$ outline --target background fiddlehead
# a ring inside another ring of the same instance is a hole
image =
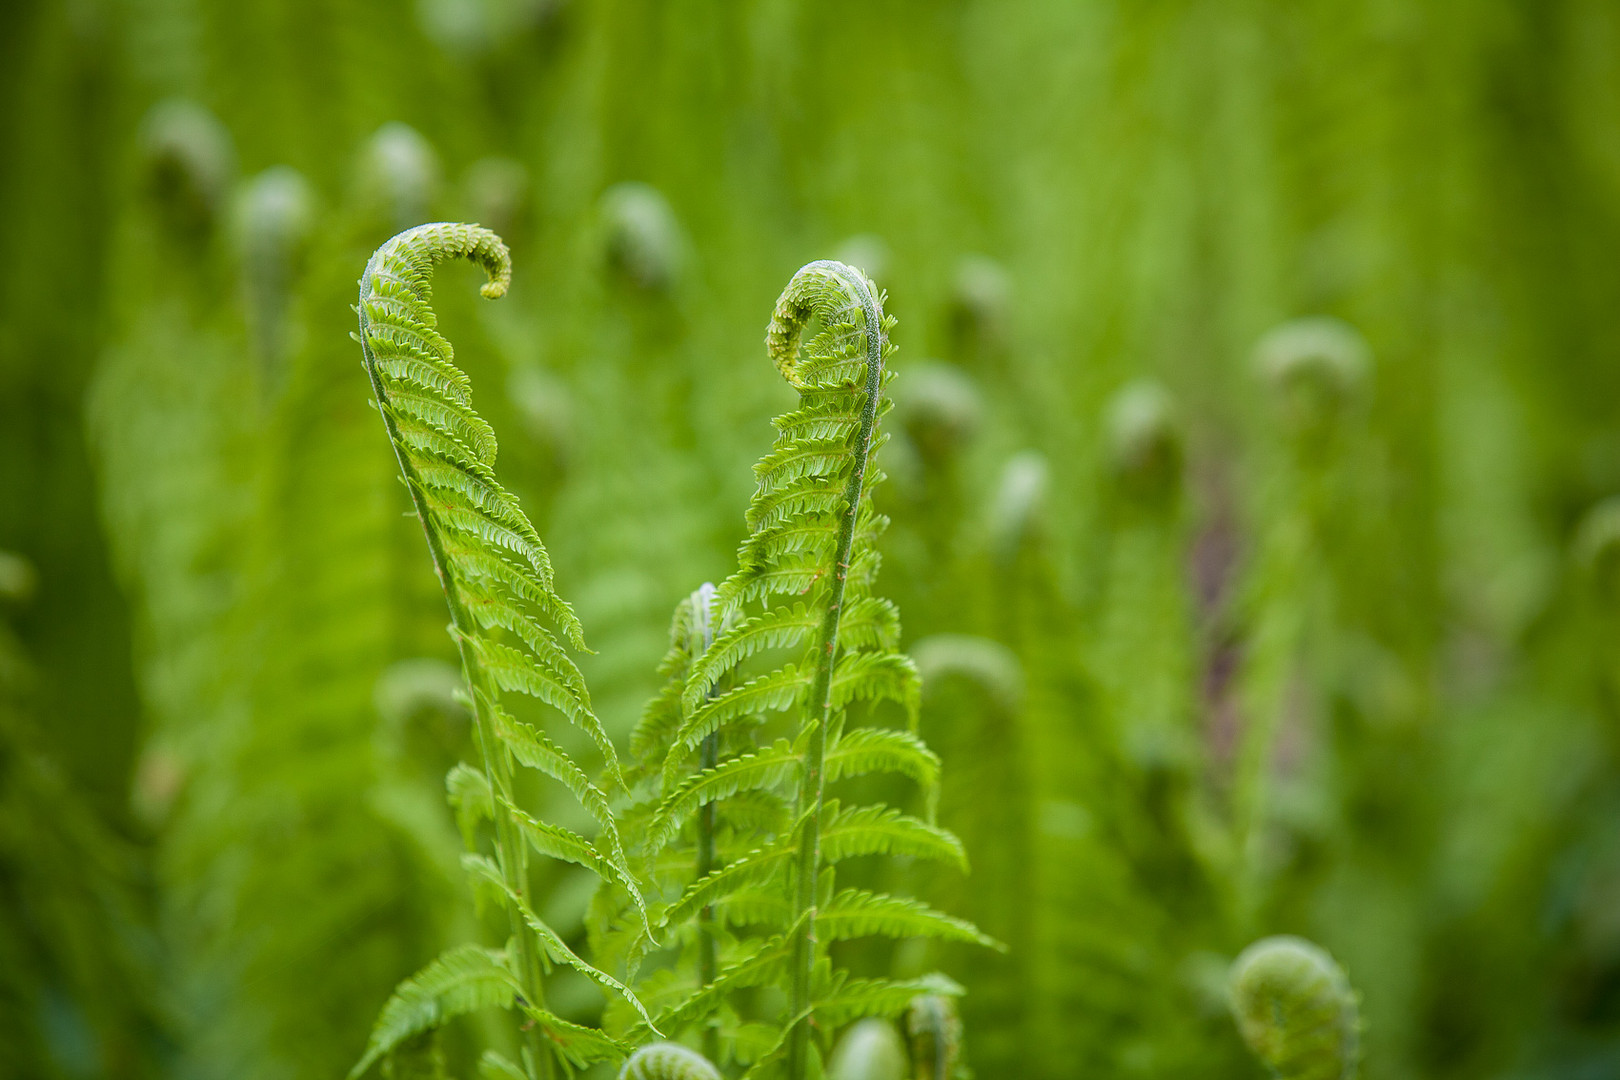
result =
[[[625,1063],[619,1075],[621,1080],[720,1080],[721,1074],[714,1064],[702,1055],[682,1045],[673,1043],[654,1043],[637,1049]]]
[[[1353,1080],[1359,1064],[1360,1019],[1357,997],[1343,971],[1328,953],[1307,940],[1283,936],[1264,939],[1248,947],[1233,963],[1230,978],[1232,1010],[1246,1043],[1280,1080]]]

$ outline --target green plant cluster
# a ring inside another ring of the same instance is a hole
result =
[[[653,4],[650,0],[16,0],[0,8],[0,1077],[4,1078],[640,1077],[1349,1077],[1609,1076],[1620,1067],[1620,328],[1619,18],[1603,0],[1075,2]]]

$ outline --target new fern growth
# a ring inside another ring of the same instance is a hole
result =
[[[864,1015],[897,1015],[922,990],[955,990],[948,980],[855,980],[831,969],[827,942],[867,936],[932,937],[989,943],[974,927],[914,901],[853,888],[834,893],[833,865],[856,855],[897,854],[964,865],[961,842],[931,823],[882,805],[846,807],[827,797],[826,785],[845,777],[883,771],[908,776],[932,790],[939,762],[914,733],[920,684],[914,664],[898,650],[899,612],[873,590],[878,563],[875,541],[887,521],[872,506],[879,418],[887,411],[888,320],[876,289],[859,271],[838,262],[815,262],[798,271],[778,302],[766,339],[770,357],[800,396],[799,407],[775,420],[777,443],[760,463],[738,570],[708,597],[700,590],[678,613],[665,690],[650,706],[635,742],[655,790],[645,808],[646,859],[670,899],[656,908],[675,939],[695,941],[699,957],[649,977],[661,1027],[673,1034],[720,1020],[721,1057],[797,1079],[820,1071],[812,1030],[829,1033]],[[852,704],[899,703],[910,729],[847,724]],[[743,993],[767,985],[787,989],[785,1009],[768,1018],[751,1017]],[[755,738],[760,727],[783,733],[762,749]],[[726,946],[715,969],[705,959],[717,942]],[[692,835],[693,858],[682,857],[681,835]]]
[[[662,1042],[650,1044],[639,1049],[627,1060],[619,1075],[619,1080],[721,1080],[721,1074],[711,1061],[681,1044]]]
[[[872,282],[843,263],[814,262],[796,274],[778,303],[766,340],[771,358],[800,395],[799,407],[776,420],[777,443],[761,464],[738,571],[717,588],[704,586],[681,604],[663,673],[668,681],[633,737],[635,793],[628,807],[615,813],[612,797],[626,786],[614,751],[562,640],[583,649],[579,621],[554,590],[549,557],[527,517],[494,477],[494,433],[470,406],[470,386],[435,326],[427,281],[437,261],[465,256],[487,270],[486,297],[502,295],[511,274],[508,253],[496,235],[476,226],[437,224],[402,232],[375,253],[361,282],[359,338],[372,388],[449,606],[483,767],[452,769],[447,785],[469,843],[489,824],[493,850],[469,852],[464,864],[510,916],[512,941],[506,952],[462,945],[403,984],[385,1009],[356,1075],[385,1054],[415,1052],[422,1036],[453,1016],[491,1005],[516,1008],[528,1019],[524,1069],[502,1059],[494,1071],[538,1078],[560,1060],[566,1067],[614,1057],[660,1033],[700,1032],[709,1055],[798,1080],[821,1072],[813,1029],[829,1035],[861,1016],[898,1016],[921,994],[959,992],[948,979],[853,979],[830,965],[828,942],[869,936],[924,937],[993,944],[973,927],[916,901],[853,888],[834,893],[834,864],[855,856],[893,854],[966,865],[960,841],[930,822],[881,805],[843,807],[825,788],[842,778],[883,771],[912,778],[931,796],[939,762],[915,734],[920,681],[913,663],[898,651],[899,613],[872,590],[879,562],[874,543],[886,522],[872,505],[878,420],[887,409],[888,320]],[[650,951],[674,948],[674,958],[636,983],[657,1009],[656,1022],[626,985],[572,952],[532,909],[526,861],[530,851],[586,866],[601,879],[592,940],[635,981]],[[611,992],[607,1033],[564,1021],[546,1009],[542,973],[553,962],[570,966]],[[594,841],[525,813],[513,792],[519,764],[561,781],[599,823]],[[543,730],[503,703],[502,693],[529,695],[590,736],[606,765],[602,788]],[[653,1044],[630,1059],[624,1076],[714,1076],[709,1059],[669,1044]],[[852,726],[852,705],[879,721],[882,701],[898,704],[910,727]],[[785,986],[785,1007],[773,1009],[751,990]],[[628,854],[620,833],[634,824],[635,847]],[[761,749],[759,728],[781,733]]]
[[[1359,1060],[1360,1024],[1358,998],[1341,968],[1326,951],[1304,939],[1288,936],[1264,938],[1248,947],[1231,966],[1230,983],[1231,1008],[1245,1041],[1279,1080],[1353,1080]]]
[[[493,299],[505,293],[512,272],[507,248],[495,234],[473,225],[431,224],[407,230],[377,249],[361,279],[358,313],[364,366],[447,601],[467,687],[483,767],[453,769],[448,781],[464,832],[474,837],[485,820],[493,825],[493,852],[472,850],[463,861],[477,884],[497,897],[510,917],[512,943],[505,952],[462,945],[402,985],[384,1010],[356,1075],[385,1054],[450,1017],[492,1004],[518,1009],[527,1020],[526,1071],[531,1076],[549,1076],[556,1060],[576,1064],[620,1056],[618,1047],[598,1031],[565,1021],[546,1010],[542,975],[549,964],[568,965],[641,1011],[627,987],[577,956],[529,905],[529,851],[586,866],[640,907],[640,894],[628,871],[608,792],[622,785],[615,751],[592,707],[582,677],[557,638],[583,649],[582,630],[572,610],[554,591],[549,556],[527,517],[492,472],[497,447],[492,429],[471,407],[470,387],[430,309],[430,274],[440,261],[465,256],[489,273],[482,295]],[[563,783],[600,825],[595,841],[528,815],[515,801],[515,769],[521,765]],[[582,766],[543,731],[502,702],[505,693],[531,696],[586,733],[604,758],[607,790],[592,782]]]

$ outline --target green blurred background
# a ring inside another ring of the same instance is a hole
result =
[[[355,277],[378,242],[421,220],[480,220],[508,238],[518,267],[508,299],[483,305],[465,267],[440,274],[440,316],[502,441],[502,469],[540,528],[596,652],[584,665],[602,715],[621,739],[640,712],[676,600],[730,569],[769,416],[792,400],[760,345],[773,298],[800,263],[839,256],[874,276],[899,319],[884,578],[926,681],[923,732],[947,763],[941,815],[969,844],[971,878],[911,881],[1013,946],[1008,955],[849,956],[851,965],[939,963],[965,984],[966,1057],[979,1077],[1258,1076],[1223,1012],[1224,962],[1261,933],[1300,932],[1332,949],[1364,996],[1368,1077],[1607,1077],[1620,1074],[1620,503],[1620,165],[1620,8],[1605,0],[819,0],[418,0],[8,0],[0,16],[0,523],[0,1076],[314,1079],[346,1072],[393,983],[480,924],[460,881],[439,776],[464,749],[443,609],[349,338]],[[578,935],[586,878],[547,880],[547,918]],[[556,1005],[587,1019],[600,1004],[585,987]]]

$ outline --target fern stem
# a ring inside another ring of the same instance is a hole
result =
[[[449,609],[452,629],[471,696],[476,734],[486,779],[492,791],[509,799],[512,795],[511,771],[501,752],[489,708],[494,696],[470,643],[477,629],[457,586],[439,534],[433,525],[420,480],[403,449],[404,441],[386,405],[388,398],[371,348],[366,303],[380,259],[390,245],[385,245],[370,260],[360,281],[359,338],[366,370],[416,515],[423,529],[433,565]],[[467,239],[447,228],[445,237],[427,236],[430,244],[423,254],[433,262],[459,254],[482,262],[490,273],[490,282],[483,287],[483,294],[492,299],[503,295],[511,264],[503,244],[490,253],[471,246]],[[525,1001],[537,1008],[544,1008],[540,958],[533,935],[515,908],[508,907],[512,935],[518,946],[519,981]],[[508,887],[518,896],[527,896],[527,859],[521,838],[517,836],[508,815],[497,813],[494,817],[498,866]],[[538,1027],[527,1025],[526,1036],[539,1080],[549,1080],[554,1071],[551,1055],[541,1043]],[[409,232],[414,234],[438,227],[423,226]]]
[[[801,831],[797,865],[791,1007],[793,1028],[788,1049],[788,1080],[803,1080],[806,1074],[811,1019],[809,1015],[816,954],[816,888],[820,867],[821,818],[824,800],[824,763],[828,728],[832,719],[832,683],[838,643],[840,616],[883,383],[883,332],[880,308],[862,276],[841,263],[821,261],[804,266],[789,284],[779,302],[770,340],[775,342],[786,315],[789,339],[811,312],[799,302],[795,287],[809,274],[832,274],[851,292],[863,311],[867,350],[865,396],[838,536],[828,605],[821,628],[815,675],[809,702],[815,714],[800,785],[797,808]],[[790,375],[790,358],[776,357],[778,364]]]
[[[706,987],[714,981],[718,973],[717,950],[714,932],[713,904],[706,904],[700,911],[698,921],[699,945],[699,984]],[[715,803],[710,801],[704,804],[698,815],[696,880],[706,878],[715,868]],[[712,608],[715,590],[712,584],[706,583],[694,595],[694,617],[701,634],[701,651],[693,649],[694,659],[707,652],[714,642],[714,632]],[[720,1056],[719,1028],[716,1018],[710,1018],[703,1032],[703,1051],[709,1061],[718,1061]],[[705,737],[701,744],[701,769],[706,771],[715,767],[719,759],[719,735],[717,731]],[[716,696],[717,688],[711,687],[708,698]]]

